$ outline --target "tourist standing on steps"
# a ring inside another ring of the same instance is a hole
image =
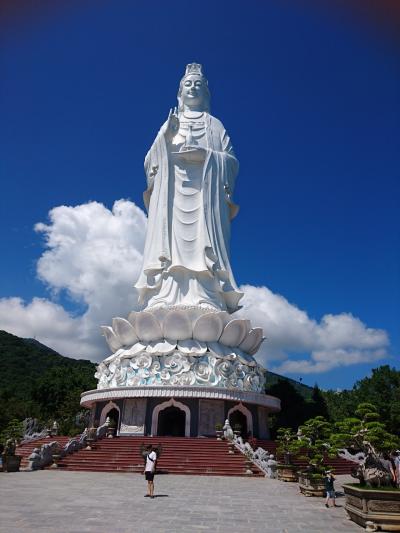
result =
[[[333,506],[336,507],[336,496],[334,486],[334,482],[335,478],[331,471],[329,469],[326,473],[325,479],[326,499],[325,505],[328,509],[329,505],[329,501],[333,499]]]
[[[154,498],[154,477],[156,469],[157,455],[155,451],[150,444],[148,448],[148,453],[146,459],[145,470],[144,472],[147,483],[147,494],[144,496],[147,497]]]

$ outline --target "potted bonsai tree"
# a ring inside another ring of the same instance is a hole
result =
[[[280,428],[277,433],[277,443],[278,441],[277,451],[283,458],[283,463],[278,463],[277,467],[278,479],[289,482],[293,482],[297,481],[297,467],[292,462],[292,457],[300,451],[300,441],[298,438],[296,433],[290,428]]]
[[[336,448],[346,448],[353,454],[361,452],[364,454],[364,460],[354,469],[352,476],[358,479],[358,483],[344,485],[344,489],[346,500],[345,508],[351,520],[364,527],[368,527],[370,531],[383,530],[400,531],[400,489],[394,487],[390,461],[384,457],[391,452],[399,448],[400,442],[398,437],[387,432],[384,425],[379,420],[379,415],[375,406],[369,403],[362,403],[358,407],[353,418],[347,418],[340,422],[336,423],[336,430],[331,437],[331,441]]]
[[[2,460],[3,470],[7,472],[19,472],[22,456],[16,454],[16,448],[23,435],[22,423],[15,419],[8,424],[8,425],[2,433],[0,437],[0,442],[4,443],[4,448],[2,454]]]
[[[234,435],[236,436],[240,436],[242,432],[242,428],[241,424],[237,423],[236,422],[233,426]]]
[[[222,440],[223,430],[223,425],[222,423],[219,423],[215,424],[215,427],[217,440]]]
[[[21,462],[22,456],[15,454],[16,446],[16,440],[12,438],[7,439],[2,456],[3,466],[3,470],[7,472],[18,472],[20,468],[20,464]]]
[[[304,457],[308,464],[306,469],[299,471],[299,487],[301,492],[307,496],[324,496],[325,488],[324,476],[325,472],[324,460],[326,453],[332,457],[336,457],[336,449],[330,445],[330,438],[332,431],[331,424],[321,415],[307,421],[299,429],[297,434],[302,449],[305,453]]]

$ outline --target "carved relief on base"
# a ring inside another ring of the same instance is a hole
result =
[[[172,347],[169,354],[150,353],[145,347],[140,346],[137,353],[132,353],[132,350],[123,351],[99,364],[95,376],[98,380],[98,389],[103,389],[119,387],[158,386],[197,386],[240,389],[245,391],[262,392],[265,379],[265,370],[256,363],[254,359],[245,358],[242,352],[229,350],[229,354],[217,353],[218,348],[214,345],[214,351],[208,351],[206,347],[189,347],[186,352],[183,347],[179,350]]]
[[[122,435],[144,435],[145,429],[145,417],[147,400],[144,398],[139,398],[137,399],[125,399],[124,404],[122,417],[119,434]]]
[[[199,428],[198,433],[199,435],[210,436],[210,435],[215,436],[215,428],[216,424],[223,424],[224,420],[224,401],[200,399],[199,404]]]

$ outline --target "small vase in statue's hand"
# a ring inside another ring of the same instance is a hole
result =
[[[179,152],[172,152],[179,156],[186,161],[191,162],[202,162],[205,160],[207,153],[207,149],[197,146],[183,146]]]

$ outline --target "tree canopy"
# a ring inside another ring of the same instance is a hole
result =
[[[399,436],[400,434],[400,371],[390,367],[389,365],[384,365],[372,370],[372,374],[355,383],[353,390],[335,391],[329,391],[322,393],[325,399],[327,404],[329,418],[333,421],[337,421],[346,418],[353,417],[358,405],[362,403],[366,403],[373,404],[380,418],[381,423],[383,423],[388,431]]]
[[[290,428],[297,431],[298,427],[307,420],[316,416],[322,416],[327,417],[327,407],[324,396],[316,384],[307,395],[308,399],[286,379],[281,378],[278,382],[271,386],[266,392],[281,399],[281,411],[271,417],[271,437],[275,438],[280,427]]]
[[[60,425],[60,431],[69,433],[74,425],[74,420],[80,409],[80,395],[83,391],[96,388],[96,381],[94,377],[95,365],[89,361],[72,359],[64,357],[47,347],[31,339],[22,339],[0,330],[0,360],[1,364],[0,381],[0,432],[5,429],[12,420],[22,420],[29,417],[33,417],[46,422],[50,419],[57,419]]]

